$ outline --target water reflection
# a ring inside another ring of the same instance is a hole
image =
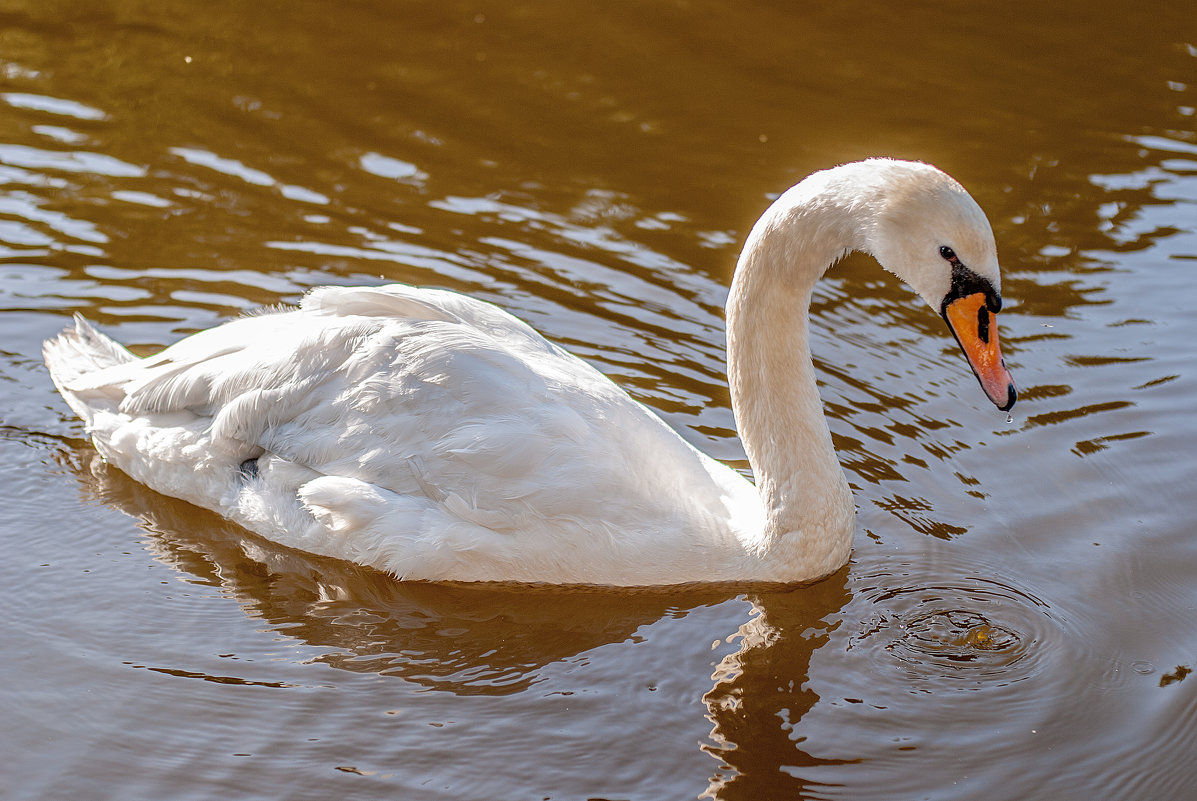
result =
[[[678,589],[667,592],[457,585],[400,582],[371,569],[288,550],[253,535],[213,514],[154,492],[107,465],[89,448],[63,455],[87,495],[137,518],[149,536],[143,545],[159,561],[186,575],[192,583],[215,586],[239,603],[247,615],[267,621],[278,632],[324,651],[313,660],[349,671],[397,677],[421,686],[462,695],[502,695],[523,691],[538,682],[541,668],[604,645],[628,640],[641,627],[700,606],[716,604],[735,597],[735,591],[721,588]]]
[[[721,659],[712,676],[715,685],[702,697],[712,724],[711,744],[703,747],[722,764],[702,797],[722,799],[800,798],[811,784],[795,775],[799,767],[847,765],[855,760],[832,759],[809,754],[798,724],[821,699],[808,677],[813,654],[826,646],[842,621],[842,610],[850,601],[845,569],[818,584],[787,592],[751,594],[752,615],[728,641],[738,644],[737,650]]]
[[[251,535],[215,515],[153,492],[102,462],[90,447],[74,441],[71,448],[57,451],[56,460],[75,475],[85,495],[134,516],[148,536],[142,544],[156,559],[182,574],[189,583],[217,588],[252,617],[266,621],[276,633],[314,647],[320,653],[309,660],[356,673],[398,678],[422,688],[466,696],[506,696],[528,691],[543,681],[546,666],[568,662],[605,645],[635,640],[644,627],[741,597],[735,588],[707,587],[650,591],[450,585],[398,581],[367,568],[287,550]],[[794,728],[819,698],[804,675],[815,652],[827,644],[849,599],[845,570],[814,586],[750,594],[751,611],[738,630],[727,633],[713,650],[723,654],[710,677],[713,686],[700,698],[711,726],[708,743],[701,746],[717,763],[704,798],[760,798],[777,789],[776,765],[836,765],[843,761],[808,756]],[[132,668],[221,684],[285,688],[298,686],[156,664],[127,663]]]
[[[194,585],[213,587],[278,634],[308,646],[304,659],[349,672],[401,679],[411,685],[458,696],[506,697],[533,691],[553,665],[570,664],[606,645],[636,641],[656,624],[745,597],[752,607],[737,629],[720,634],[713,650],[718,657],[701,701],[711,728],[702,748],[715,762],[704,798],[749,799],[818,792],[829,770],[885,759],[884,750],[847,755],[833,744],[870,718],[889,716],[892,727],[915,709],[925,718],[918,696],[937,696],[942,702],[963,691],[991,695],[1041,676],[1067,655],[1063,628],[1047,603],[1010,582],[973,574],[944,582],[960,568],[941,559],[922,564],[856,566],[813,586],[742,594],[734,588],[685,588],[652,592],[427,584],[395,581],[372,570],[283,549],[247,533],[212,514],[155,493],[102,463],[90,448],[76,442],[57,458],[76,475],[86,495],[136,517],[147,534],[143,547]],[[298,685],[164,664],[126,663],[133,667],[167,675],[230,685],[286,688]]]

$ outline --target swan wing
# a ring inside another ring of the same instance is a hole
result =
[[[701,454],[593,367],[547,341],[527,325],[492,305],[449,292],[392,286],[373,288],[325,288],[306,295],[299,308],[245,317],[189,337],[148,359],[121,363],[74,379],[70,391],[115,401],[120,418],[187,433],[182,439],[139,433],[140,442],[152,441],[160,463],[165,439],[173,453],[195,450],[206,469],[227,477],[190,490],[163,489],[229,515],[276,539],[310,550],[354,559],[408,575],[451,576],[449,553],[470,552],[483,562],[508,561],[493,577],[512,577],[520,557],[542,552],[555,561],[591,562],[607,553],[685,555],[677,540],[702,544],[704,531],[726,533],[736,504],[753,495],[747,482]],[[144,443],[131,447],[110,446],[106,455],[146,461]],[[130,472],[152,486],[163,471],[143,464]],[[239,468],[246,459],[257,459],[263,471],[249,481]],[[537,575],[564,575],[564,567],[536,565]],[[315,520],[316,527],[297,542],[292,531]],[[428,554],[421,566],[411,564],[412,554]],[[351,529],[356,539],[349,555],[345,538]]]

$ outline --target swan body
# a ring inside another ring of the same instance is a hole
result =
[[[45,358],[54,381],[106,460],[155,490],[210,509],[272,540],[301,550],[370,565],[405,579],[643,585],[712,581],[815,581],[841,567],[849,557],[854,527],[853,499],[832,447],[813,375],[806,324],[812,286],[849,249],[870,252],[944,314],[987,393],[1003,409],[1014,403],[1014,389],[996,346],[1000,280],[992,234],[982,211],[956,182],[929,165],[876,159],[818,172],[783,194],[751,229],[727,300],[728,371],[736,417],[757,485],[691,447],[658,417],[597,371],[492,304],[441,290],[400,285],[313,289],[296,308],[254,314],[193,335],[148,358],[137,358],[82,320],[45,344]]]

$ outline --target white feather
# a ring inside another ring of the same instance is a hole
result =
[[[811,284],[845,248],[868,247],[885,204],[868,205],[898,181],[951,181],[929,167],[911,170],[898,162],[872,162],[817,175],[779,200],[749,237],[729,302],[729,353],[736,410],[762,491],[727,467],[703,455],[591,366],[546,341],[530,327],[493,305],[446,291],[400,286],[313,289],[297,307],[245,317],[193,335],[147,359],[137,359],[82,320],[45,345],[45,357],[55,381],[107,460],[158,491],[202,505],[284,545],[370,565],[406,578],[636,585],[745,580],[798,581],[815,579],[843,565],[851,545],[853,506],[822,418],[806,344],[804,314]],[[938,200],[940,216],[971,219],[970,199],[952,192]],[[943,277],[888,264],[920,287],[937,286]],[[987,226],[973,238],[989,242]]]

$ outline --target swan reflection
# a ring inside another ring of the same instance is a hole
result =
[[[350,671],[399,677],[425,687],[462,695],[516,693],[536,683],[541,668],[607,644],[622,642],[656,620],[737,597],[735,589],[712,587],[655,591],[402,582],[370,568],[293,551],[260,538],[210,512],[154,492],[103,462],[95,453],[83,453],[74,468],[87,494],[138,519],[149,535],[142,544],[157,560],[186,576],[188,581],[218,587],[249,615],[267,621],[273,630],[324,651],[313,660]]]
[[[858,564],[814,585],[785,588],[706,586],[653,591],[401,582],[369,568],[293,551],[250,534],[216,515],[154,492],[102,462],[86,444],[76,441],[59,453],[82,483],[86,495],[137,518],[146,532],[144,548],[190,583],[216,588],[271,631],[303,645],[292,658],[358,674],[401,679],[406,685],[458,696],[522,697],[530,715],[562,715],[569,705],[545,707],[542,699],[598,690],[597,703],[564,718],[532,718],[555,726],[569,719],[571,736],[597,736],[612,724],[603,714],[602,690],[673,693],[650,704],[648,694],[637,696],[644,707],[669,711],[661,730],[697,725],[692,746],[667,737],[657,758],[705,784],[704,799],[799,797],[838,775],[837,766],[883,760],[886,751],[844,751],[839,737],[864,725],[900,732],[904,705],[916,692],[923,715],[928,694],[977,690],[1001,692],[1043,671],[1060,628],[1041,600],[989,578],[937,584],[932,575],[956,564],[926,569],[906,564],[903,579],[881,565]],[[201,675],[190,665],[138,665],[134,667],[228,684],[263,683],[226,675]],[[604,675],[600,666],[583,687],[572,677],[562,687],[560,670],[613,659],[616,673]],[[697,747],[712,761],[699,768],[684,755]],[[635,724],[638,712],[615,720],[616,728]],[[709,674],[697,666],[708,652]],[[600,759],[602,740],[589,743]],[[872,679],[861,683],[861,664]],[[649,651],[630,652],[644,642]]]
[[[776,764],[825,764],[804,754],[802,742],[793,742],[792,725],[820,700],[805,676],[813,653],[826,643],[850,597],[846,589],[847,569],[817,585],[743,595],[742,588],[706,586],[655,591],[486,586],[401,582],[368,568],[293,551],[260,538],[211,513],[156,493],[106,464],[86,446],[62,455],[88,495],[141,521],[145,550],[191,583],[214,587],[239,604],[246,615],[265,621],[271,630],[317,649],[312,661],[342,670],[398,678],[422,688],[464,696],[516,694],[537,685],[549,665],[571,661],[602,646],[637,638],[640,630],[663,619],[677,619],[703,608],[746,599],[750,612],[739,628],[718,639],[711,687],[700,699],[710,726],[709,741],[700,747],[716,761],[704,798],[740,797],[754,787],[777,787]],[[237,684],[236,676],[198,676],[191,670],[186,676]],[[182,675],[171,667],[150,667],[154,671]]]

